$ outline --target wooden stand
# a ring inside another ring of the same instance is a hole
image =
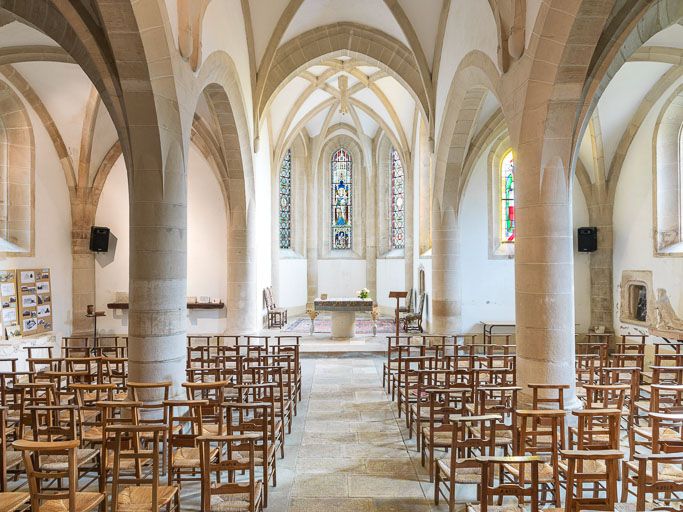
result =
[[[93,346],[94,348],[97,342],[97,318],[106,316],[106,312],[104,311],[96,311],[91,314],[85,314],[86,318],[93,318],[94,322],[94,331],[93,342]]]
[[[408,295],[408,291],[390,291],[389,298],[395,298],[396,300],[395,320],[396,324],[396,336],[398,340],[399,334],[400,312],[399,313],[400,305],[400,299],[405,299]]]

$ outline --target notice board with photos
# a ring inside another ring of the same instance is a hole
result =
[[[21,269],[0,271],[0,297],[2,301],[2,323],[4,334],[9,338],[24,335],[32,335],[52,331],[53,327],[51,292],[50,269],[46,268],[38,269]]]

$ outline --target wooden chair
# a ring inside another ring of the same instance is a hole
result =
[[[519,427],[516,456],[538,456],[540,462],[538,480],[539,489],[543,489],[543,502],[549,502],[546,497],[549,492],[553,497],[551,501],[555,507],[561,506],[559,458],[560,449],[564,449],[564,434],[562,428],[564,422],[565,410],[520,410],[516,412],[518,429]],[[504,467],[506,471],[515,475],[519,468],[514,465]]]
[[[230,448],[236,453],[243,453],[255,450],[254,465],[262,467],[263,483],[263,506],[268,507],[268,489],[270,482],[275,488],[277,484],[276,431],[272,403],[258,402],[251,403],[224,403],[226,415],[227,431],[228,436],[259,435],[258,439],[252,439],[243,445],[237,440]]]
[[[259,439],[259,434],[245,434],[243,435],[215,436],[202,436],[198,438],[201,457],[201,470],[203,475],[201,489],[201,511],[208,511],[261,512],[264,507],[264,482],[255,478],[256,454],[255,444]],[[236,471],[247,475],[238,482],[235,478]],[[225,453],[227,457],[223,460],[217,460],[216,453]],[[221,473],[227,473],[226,482],[221,477]],[[211,474],[216,475],[216,483],[212,482]]]
[[[401,317],[401,321],[403,324],[403,332],[409,332],[413,331],[422,333],[423,329],[422,322],[423,318],[424,306],[426,298],[426,294],[422,293],[417,300],[417,306],[414,312],[408,313]]]
[[[35,511],[46,510],[77,512],[86,512],[93,511],[99,508],[105,499],[105,494],[101,492],[78,492],[77,461],[77,456],[76,452],[79,446],[79,440],[74,440],[47,442],[39,442],[23,439],[13,442],[14,448],[22,452],[27,475],[30,493],[31,510]],[[45,471],[35,466],[34,462],[46,456],[66,456],[68,461],[67,470],[53,471]],[[48,481],[55,478],[68,478],[68,487],[67,491],[46,489],[42,484],[43,480]]]
[[[573,411],[572,415],[577,418],[577,426],[569,428],[569,448],[580,450],[620,450],[620,432],[621,410],[617,409],[585,409],[583,410]]]
[[[516,510],[534,512],[539,512],[539,466],[542,461],[540,457],[532,456],[515,456],[501,457],[476,457],[477,462],[481,465],[481,503],[477,505],[467,504],[467,512],[509,512]],[[496,466],[508,469],[514,467],[514,481],[504,478],[504,473],[500,474],[498,485],[493,485]],[[509,505],[493,505],[493,498],[498,496],[500,501],[509,496],[517,498],[517,508]],[[525,498],[529,498],[530,508],[524,508]]]
[[[496,446],[502,450],[504,455],[512,455],[516,453],[517,435],[517,413],[518,393],[523,388],[516,386],[478,386],[476,391],[475,414],[482,416],[483,415],[496,414],[501,416],[501,421],[496,424]]]
[[[202,435],[223,435],[226,433],[225,426],[225,420],[223,412],[221,408],[224,403],[224,389],[231,384],[226,381],[217,381],[204,383],[186,382],[182,384],[186,391],[188,400],[192,401],[201,400],[207,402],[202,407]]]
[[[139,411],[143,404],[142,402],[128,401],[100,401],[95,404],[101,409],[99,426],[97,430],[101,433],[101,438],[99,443],[101,447],[100,491],[104,491],[110,474],[114,472],[114,452],[117,448],[112,430],[106,430],[115,425],[134,426],[139,425]],[[124,465],[126,470],[134,471],[137,477],[141,479],[143,466],[150,462],[149,458],[143,459],[124,459]]]
[[[641,446],[648,449],[653,453],[659,453],[662,449],[663,445],[667,443],[681,443],[683,440],[683,413],[667,413],[649,412],[647,415],[649,426],[640,426],[629,429],[630,460],[634,458],[637,448]]]
[[[599,511],[614,511],[617,500],[617,482],[619,471],[619,462],[623,457],[623,453],[618,450],[571,450],[560,452],[566,464],[566,484],[567,488],[565,505],[564,509],[557,508],[548,510],[554,512],[564,511],[569,512],[577,512],[582,510]],[[592,497],[584,496],[584,483],[591,483],[595,486],[600,485],[604,488],[604,496],[596,495],[595,490],[591,490]]]
[[[160,440],[168,426],[160,425],[144,424],[146,425],[113,425],[105,427],[106,434],[113,434],[113,443],[114,449],[111,494],[111,512],[156,512],[165,506],[170,511],[172,500],[175,510],[179,510],[179,488],[174,485],[161,486],[159,481],[160,471]],[[135,464],[151,459],[151,474],[147,477],[137,474],[133,477],[121,476],[121,472],[125,466],[121,461],[130,461]],[[143,438],[150,440],[149,449],[145,450],[141,447]]]
[[[445,389],[429,389],[425,391],[428,395],[427,402],[428,417],[421,424],[419,435],[420,440],[419,447],[421,454],[421,461],[423,466],[427,465],[431,482],[433,482],[436,468],[436,449],[449,450],[452,445],[452,428],[450,416],[456,414],[464,416],[468,413],[466,407],[473,399],[473,389],[467,384]]]
[[[196,480],[200,470],[200,449],[197,443],[197,438],[203,434],[202,409],[207,405],[207,401],[201,400],[168,400],[163,403],[167,407],[168,429],[168,455],[167,462],[168,484],[171,485],[175,481],[180,488],[181,481]]]
[[[11,440],[16,436],[16,431],[14,427],[9,424],[7,417],[8,408],[4,407],[0,407],[0,504],[1,499],[2,493],[9,491],[8,478],[8,473],[18,474],[21,470],[17,467],[21,465],[22,456],[20,452],[8,449],[11,444]]]
[[[268,328],[276,327],[281,328],[288,323],[287,313],[287,309],[277,307],[273,295],[272,287],[266,287],[264,290],[264,299],[267,311],[267,324]]]
[[[660,493],[665,493],[665,502],[671,497],[671,493],[683,491],[683,453],[660,453],[658,454],[636,454],[633,461],[622,461],[622,481],[621,504],[618,509],[624,512],[634,512],[654,508],[653,504],[647,503],[650,507],[646,509],[645,494],[652,494],[655,501]],[[629,485],[633,485],[637,488],[635,493],[637,500],[635,504],[626,504],[629,493]]]
[[[152,382],[146,383],[128,381],[127,385],[129,391],[130,399],[135,402],[143,402],[140,412],[139,424],[160,424],[169,425],[168,416],[167,417],[168,410],[165,403],[170,397],[170,393],[172,385],[171,381]],[[161,433],[162,461],[162,474],[165,474],[167,457],[168,452],[167,448],[169,431],[167,430]],[[144,441],[151,441],[151,439],[145,439],[146,435],[153,435],[153,433],[143,433],[141,435]]]
[[[453,512],[455,508],[456,494],[456,485],[468,484],[477,486],[477,497],[480,501],[481,493],[481,466],[474,457],[479,456],[495,456],[495,425],[501,418],[496,415],[489,415],[485,416],[451,416],[451,450],[448,458],[437,461],[435,472],[434,497],[435,504],[439,505],[441,495],[448,501],[449,512]],[[480,432],[478,436],[472,433],[474,427]]]
[[[77,405],[44,405],[42,406],[31,406],[27,408],[31,416],[31,432],[35,442],[51,443],[55,441],[77,440],[78,424]],[[90,473],[98,474],[100,469],[98,460],[100,455],[99,450],[90,448],[83,448],[79,446],[76,451],[77,477]],[[65,455],[48,455],[40,458],[38,465],[41,471],[55,472],[68,471],[69,458]],[[83,488],[87,487],[90,482],[85,482]]]

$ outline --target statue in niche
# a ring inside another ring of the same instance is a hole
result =
[[[657,298],[655,306],[656,314],[656,329],[669,330],[683,331],[683,320],[680,319],[670,303],[670,300],[665,289],[661,288],[657,288]]]

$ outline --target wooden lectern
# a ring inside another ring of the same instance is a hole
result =
[[[409,293],[406,291],[390,291],[389,298],[395,298],[396,300],[395,320],[396,324],[396,334],[397,340],[399,335],[399,330],[400,316],[399,318],[400,299],[405,299]]]

